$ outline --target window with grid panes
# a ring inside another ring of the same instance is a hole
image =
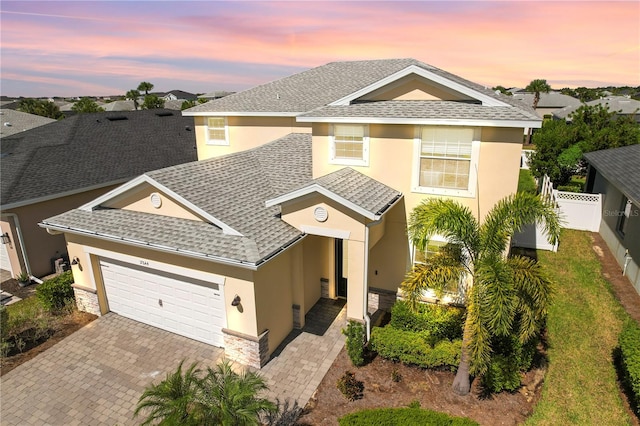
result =
[[[419,158],[419,187],[464,190],[468,190],[471,170],[472,149],[474,130],[469,128],[423,127],[420,133],[421,144]]]
[[[337,163],[347,164],[362,165],[366,164],[368,157],[368,130],[366,125],[347,125],[337,124],[332,126],[333,130],[331,153],[331,160]]]
[[[224,117],[208,117],[207,120],[208,143],[218,145],[228,145],[228,142],[226,132],[226,122]]]

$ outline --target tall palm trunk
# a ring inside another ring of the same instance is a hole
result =
[[[470,360],[468,352],[468,346],[470,338],[469,334],[469,318],[465,322],[461,350],[460,362],[458,368],[452,387],[453,392],[461,396],[467,395],[470,391]]]

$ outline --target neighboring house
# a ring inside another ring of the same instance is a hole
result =
[[[163,92],[153,93],[166,101],[189,100],[194,100],[198,98],[197,95],[179,90],[174,90],[167,92]]]
[[[603,212],[599,232],[636,290],[640,294],[640,144],[586,153],[584,156],[590,165],[587,180],[587,192],[604,194]]]
[[[632,116],[636,122],[640,123],[640,101],[635,100],[624,96],[609,96],[584,103],[584,105],[590,106],[601,105],[607,107],[610,112],[616,112],[618,116]],[[553,113],[555,119],[563,119],[567,121],[571,121],[570,115],[578,109],[581,105],[566,107]]]
[[[213,100],[218,99],[235,93],[237,92],[221,91],[216,91],[208,93],[198,96],[199,99]]]
[[[407,217],[417,204],[430,197],[452,198],[469,208],[474,215],[482,218],[497,201],[517,190],[523,127],[541,127],[541,120],[529,107],[462,78],[413,59],[398,59],[331,63],[188,109],[183,114],[194,119],[199,161],[147,173],[77,209],[43,220],[41,225],[51,232],[64,232],[74,265],[75,291],[80,308],[100,315],[110,311],[223,348],[229,358],[260,368],[292,330],[305,325],[305,315],[321,297],[347,298],[347,318],[369,324],[369,313],[390,306],[409,267],[431,253],[415,253],[406,236]]]
[[[107,111],[135,111],[135,105],[133,100],[116,100],[118,101],[108,102],[100,106]],[[138,109],[142,103],[140,100]]]
[[[0,139],[9,136],[47,124],[55,122],[57,120],[46,117],[44,117],[11,109],[0,109],[0,120],[1,124],[0,131]]]
[[[9,270],[14,276],[24,270],[33,276],[41,277],[51,273],[54,268],[52,261],[67,252],[64,237],[50,235],[37,224],[45,218],[77,207],[136,176],[147,171],[196,160],[195,139],[192,120],[181,116],[179,112],[164,110],[150,111],[80,114],[2,139],[0,172],[1,184],[1,233],[7,237],[0,251],[2,269]]]
[[[563,94],[559,92],[551,92],[547,93],[540,93],[540,99],[536,108],[535,109],[539,117],[544,118],[552,118],[555,112],[568,107],[579,107],[581,104],[580,100],[571,96]],[[532,106],[534,101],[534,93],[525,92],[513,93],[514,99],[520,100],[528,105]]]

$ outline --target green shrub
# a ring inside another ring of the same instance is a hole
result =
[[[492,341],[492,346],[493,352],[487,372],[481,377],[481,382],[485,390],[490,392],[513,391],[517,389],[521,386],[521,373],[530,369],[532,364],[535,353],[538,340],[534,339],[523,345],[516,336],[505,336],[503,337],[495,337]]]
[[[394,305],[392,309],[390,325],[395,328],[400,330],[421,332],[430,337],[430,341],[432,345],[438,341],[445,339],[454,340],[462,337],[463,324],[465,315],[464,309],[446,306],[427,304],[420,304],[418,308],[419,312],[415,313],[409,308],[409,304],[405,301],[397,301]]]
[[[346,342],[347,352],[354,366],[360,366],[364,364],[364,356],[365,332],[363,324],[356,321],[350,320],[346,329],[342,329],[342,333],[347,337]]]
[[[520,169],[519,176],[517,191],[520,192],[525,192],[533,194],[537,194],[537,187],[536,183],[529,170],[525,169]]]
[[[453,370],[458,366],[461,347],[461,338],[451,341],[444,339],[432,345],[430,336],[426,333],[400,330],[389,325],[384,327],[375,327],[372,332],[370,344],[372,349],[384,358],[415,365],[425,368],[443,367]]]
[[[627,321],[624,326],[619,338],[620,351],[621,357],[621,365],[624,384],[632,394],[631,396],[634,401],[637,414],[640,415],[640,327],[632,321]]]
[[[364,387],[364,383],[356,379],[354,374],[350,371],[346,371],[344,375],[339,379],[337,383],[337,387],[346,398],[351,401],[362,398],[363,394]]]
[[[370,409],[348,414],[338,419],[340,426],[367,426],[371,425],[382,426],[422,426],[426,425],[435,426],[477,426],[478,423],[467,418],[449,416],[448,414],[417,408],[383,408],[381,409]]]
[[[67,271],[38,285],[36,289],[36,294],[42,305],[45,309],[52,312],[62,310],[74,297],[74,293],[71,285],[73,282],[73,276],[71,271]]]

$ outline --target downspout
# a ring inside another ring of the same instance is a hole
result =
[[[366,339],[367,343],[370,339],[371,331],[371,319],[368,314],[368,292],[369,284],[368,286],[369,262],[369,238],[370,228],[379,224],[382,222],[382,217],[379,217],[378,219],[365,225],[365,239],[364,243],[365,247],[364,260],[364,278],[363,301],[363,318],[365,323],[366,335]]]
[[[14,218],[14,226],[15,226],[22,255],[25,266],[26,271],[25,272],[29,275],[31,279],[36,279],[32,275],[29,262],[28,257],[24,243],[24,240],[19,222],[18,216],[14,213],[3,213],[3,215]]]
[[[629,252],[627,248],[625,251],[625,257],[623,271],[622,275],[625,276],[626,274],[626,270],[629,263],[632,258],[629,254]]]

